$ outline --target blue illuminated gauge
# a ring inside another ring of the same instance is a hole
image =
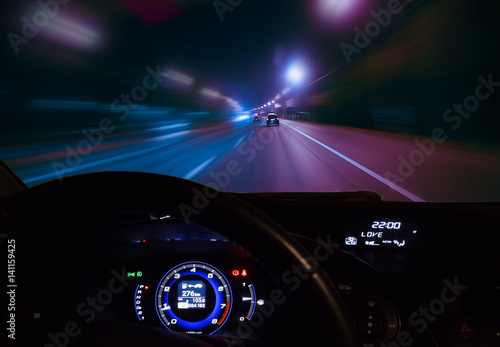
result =
[[[173,268],[164,275],[157,288],[155,301],[157,313],[161,321],[166,328],[172,331],[190,334],[202,334],[209,335],[219,330],[228,319],[232,305],[232,294],[231,289],[226,279],[219,270],[209,264],[198,262],[186,262]]]

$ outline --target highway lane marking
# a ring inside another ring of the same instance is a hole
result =
[[[294,130],[304,136],[315,142],[329,151],[343,159],[361,170],[376,179],[390,188],[398,192],[413,201],[425,202],[424,200],[418,196],[401,187],[378,174],[369,169],[337,151],[301,131],[290,125],[286,124],[286,126]]]
[[[244,140],[245,136],[246,135],[243,135],[232,148],[233,149],[235,148]]]
[[[185,122],[183,123],[177,123],[159,127],[153,128],[148,129],[148,131],[161,131],[169,129],[182,127],[189,126],[193,123]]]
[[[148,139],[147,142],[156,142],[161,141],[179,136],[188,134],[192,132],[191,130],[183,130],[185,131],[181,131],[164,135],[159,136]]]
[[[183,178],[188,179],[190,179],[200,172],[202,170],[216,158],[216,156],[213,156],[202,163],[187,173]]]

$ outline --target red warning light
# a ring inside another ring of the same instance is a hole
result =
[[[233,270],[232,273],[233,276],[238,276],[240,274],[239,270]]]
[[[247,271],[244,269],[243,268],[241,275],[243,276],[247,276]]]
[[[150,288],[147,286],[145,286],[144,289],[146,289],[146,290]]]

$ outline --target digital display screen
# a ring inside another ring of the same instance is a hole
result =
[[[346,232],[346,236],[344,242],[345,246],[387,247],[394,248],[416,248],[418,244],[418,240],[420,236],[418,228],[414,223],[408,223],[400,220],[378,219],[367,222],[357,223],[354,225],[350,225]]]
[[[177,309],[206,309],[206,285],[204,282],[195,280],[186,280],[182,281],[178,284],[178,292]]]

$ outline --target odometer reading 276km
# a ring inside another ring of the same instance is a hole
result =
[[[232,307],[232,294],[231,289],[226,279],[221,272],[211,265],[200,262],[186,262],[173,268],[164,275],[158,286],[156,294],[156,305],[158,316],[167,329],[177,332],[182,332],[190,334],[203,334],[210,335],[217,331],[226,322]]]

